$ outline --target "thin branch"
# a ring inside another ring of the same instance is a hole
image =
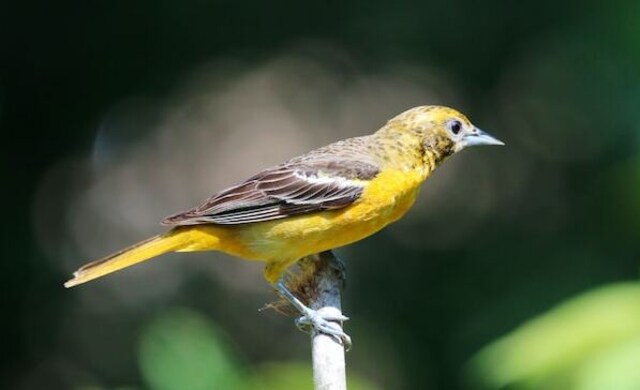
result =
[[[344,265],[339,258],[329,251],[303,259],[302,261],[313,261],[315,270],[313,281],[314,286],[308,286],[314,290],[313,299],[309,302],[310,308],[326,315],[341,316],[341,290],[344,285],[345,276]],[[311,334],[314,386],[316,390],[346,390],[345,346],[334,337],[314,331]],[[331,324],[338,329],[342,330],[342,325],[336,321]]]

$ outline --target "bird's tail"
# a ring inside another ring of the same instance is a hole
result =
[[[165,233],[149,238],[104,258],[92,262],[85,265],[80,268],[73,274],[73,278],[66,282],[64,286],[69,288],[92,280],[152,258],[169,252],[199,250],[195,246],[203,241],[202,233],[191,229],[179,228],[175,228]],[[208,236],[208,249],[216,249],[213,241],[217,241],[216,237]]]

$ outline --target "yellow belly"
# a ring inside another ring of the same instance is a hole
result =
[[[352,205],[343,209],[316,213],[261,223],[225,227],[219,250],[244,258],[272,262],[296,260],[305,256],[349,244],[362,239],[374,233],[403,216],[413,204],[423,179],[419,174],[389,170],[381,173],[368,185],[360,198]]]

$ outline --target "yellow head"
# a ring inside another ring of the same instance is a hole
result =
[[[386,127],[394,132],[407,133],[419,138],[424,151],[434,153],[437,161],[441,161],[445,158],[469,146],[482,145],[504,145],[504,143],[486,133],[473,125],[466,116],[455,110],[444,106],[420,106],[408,110],[391,119]]]

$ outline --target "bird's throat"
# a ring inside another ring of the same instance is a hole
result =
[[[423,164],[425,171],[425,179],[427,175],[428,176],[444,161],[446,157],[443,153],[436,150],[425,148],[422,157]]]

